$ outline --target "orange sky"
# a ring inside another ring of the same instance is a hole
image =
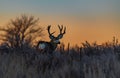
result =
[[[58,30],[57,25],[63,25],[67,27],[67,29],[66,33],[61,41],[65,43],[65,44],[70,43],[73,45],[78,44],[78,45],[87,40],[87,41],[92,42],[97,41],[97,43],[101,43],[107,41],[112,41],[113,36],[114,36],[120,40],[120,16],[119,1],[117,0],[112,1],[104,0],[92,1],[94,0],[74,0],[76,1],[68,0],[64,1],[64,0],[57,1],[51,0],[52,1],[47,0],[43,1],[39,0],[32,1],[34,0],[29,0],[29,2],[26,0],[20,0],[22,1],[14,0],[9,1],[7,0],[2,0],[4,1],[0,1],[0,12],[1,10],[0,17],[0,26],[3,26],[7,24],[10,20],[10,19],[14,19],[16,17],[21,15],[22,14],[32,15],[38,18],[40,18],[40,25],[45,27],[46,29],[48,25],[52,25],[52,31],[56,30],[57,31],[56,34],[57,36]],[[49,40],[47,32],[47,30],[45,30],[46,36],[45,34],[44,40]]]
[[[90,42],[98,41],[96,42],[100,43],[110,40],[108,41],[112,41],[112,37],[114,36],[119,39],[120,39],[120,35],[119,32],[120,34],[119,27],[120,29],[119,24],[120,26],[119,20],[113,17],[105,16],[107,17],[103,16],[105,17],[100,16],[96,17],[81,17],[80,19],[70,18],[64,17],[64,19],[60,17],[54,17],[56,18],[48,17],[41,18],[37,15],[35,16],[40,18],[40,25],[44,27],[45,28],[47,28],[47,25],[52,25],[51,31],[56,31],[56,32],[55,36],[56,35],[59,33],[57,25],[59,24],[63,25],[67,27],[67,29],[66,33],[61,41],[65,43],[65,44],[70,43],[72,45],[78,44],[78,45],[85,41],[86,40]],[[0,22],[1,20],[0,24],[1,26],[6,24],[11,20],[9,19],[14,19],[15,17],[16,16],[5,17],[7,16],[3,16],[1,17],[5,19],[0,19]],[[47,30],[45,30],[46,35],[43,39],[43,40],[46,39],[46,41],[49,40],[47,32]],[[61,19],[56,19],[59,18]]]

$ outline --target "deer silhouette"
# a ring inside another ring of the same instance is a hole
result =
[[[63,36],[66,32],[66,27],[64,27],[64,32],[63,29],[63,25],[59,26],[61,25],[58,25],[59,31],[60,29],[60,34],[56,37],[53,35],[55,32],[50,33],[50,30],[51,26],[50,24],[47,28],[49,36],[50,40],[51,38],[50,42],[43,41],[39,41],[37,45],[37,48],[39,51],[47,53],[48,51],[48,53],[52,53],[57,47],[58,44],[60,44],[60,39],[64,37]]]

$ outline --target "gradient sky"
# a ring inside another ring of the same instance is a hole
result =
[[[67,28],[67,32],[63,39],[61,40],[67,44],[69,41],[72,45],[79,44],[80,44],[86,40],[90,41],[88,42],[92,42],[96,41],[99,43],[101,43],[109,40],[110,41],[111,41],[113,36],[116,36],[119,40],[120,38],[120,0],[0,0],[0,26],[4,25],[8,23],[10,19],[14,19],[16,17],[21,15],[22,14],[26,14],[35,16],[40,18],[40,25],[47,27],[47,25],[53,25],[53,27],[52,29],[57,31],[58,30],[56,26],[59,24],[60,25],[65,25]],[[47,33],[45,39],[48,40]]]

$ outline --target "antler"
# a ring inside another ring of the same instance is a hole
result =
[[[49,34],[50,39],[53,39],[54,37],[55,36],[51,35],[55,33],[55,31],[51,33],[50,32],[51,25],[49,25],[47,29]]]
[[[64,27],[64,32],[63,29],[63,25],[62,24],[60,28],[60,25],[58,25],[59,31],[60,29],[60,35],[59,33],[58,38],[61,39],[66,32],[66,27]],[[61,32],[63,31],[63,33]]]

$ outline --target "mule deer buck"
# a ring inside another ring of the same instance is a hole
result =
[[[60,33],[56,38],[53,34],[56,32],[54,32],[50,33],[50,28],[51,28],[50,24],[47,28],[49,36],[50,40],[51,38],[50,42],[43,41],[39,41],[37,45],[37,48],[39,51],[47,53],[48,51],[48,53],[52,53],[57,47],[58,44],[60,44],[60,41],[59,41],[63,36],[66,32],[66,28],[65,26],[63,31],[63,25],[60,26],[59,24],[58,26]]]

